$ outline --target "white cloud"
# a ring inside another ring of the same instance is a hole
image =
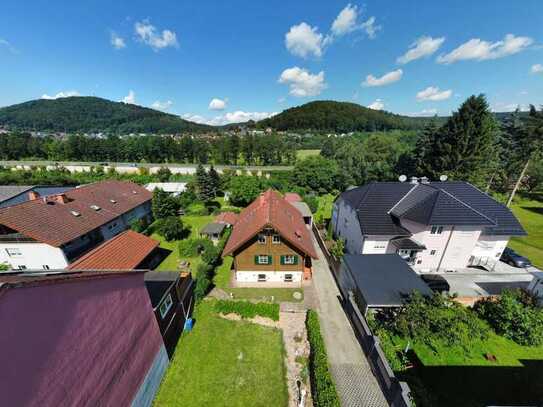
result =
[[[452,94],[452,90],[446,90],[442,91],[437,87],[431,86],[417,93],[416,97],[418,101],[440,101],[445,100],[450,98]]]
[[[531,72],[532,74],[543,73],[543,65],[541,64],[536,64],[531,67]]]
[[[153,50],[157,51],[164,48],[171,47],[179,47],[178,43],[176,33],[168,29],[164,30],[160,33],[157,33],[156,27],[151,24],[147,19],[140,22],[136,22],[134,27],[136,35],[140,41],[150,46]]]
[[[362,86],[371,87],[384,86],[398,81],[402,78],[403,74],[402,68],[397,70],[387,73],[379,78],[372,75],[371,74],[367,76],[365,81],[362,84]]]
[[[317,74],[312,74],[305,69],[297,67],[292,68],[286,69],[282,72],[278,81],[280,83],[289,85],[289,91],[290,95],[298,97],[318,96],[326,86],[323,70]]]
[[[173,104],[174,103],[170,100],[164,101],[159,101],[157,100],[150,106],[154,109],[163,111],[167,111]],[[124,102],[127,103],[135,103],[133,102]]]
[[[383,109],[385,105],[383,101],[380,99],[376,99],[374,102],[367,106],[369,108],[375,110],[381,110]]]
[[[304,21],[298,25],[292,26],[289,31],[285,36],[285,44],[288,51],[294,55],[305,58],[311,55],[318,57],[322,56],[323,36],[318,31],[318,27],[312,27],[306,23]]]
[[[436,62],[443,64],[449,64],[463,60],[476,60],[478,61],[496,59],[515,54],[524,50],[533,43],[533,39],[529,37],[517,37],[512,34],[507,34],[504,39],[493,43],[476,38],[468,41],[449,53],[438,57]]]
[[[206,118],[200,115],[195,115],[187,113],[182,115],[181,117],[188,120],[198,123],[218,126],[219,125],[223,125],[231,123],[241,123],[246,122],[250,120],[258,121],[272,116],[278,114],[278,112],[254,112],[236,111],[234,112],[229,112],[223,115],[216,116],[212,118]]]
[[[492,111],[497,112],[512,112],[517,110],[518,109],[521,111],[529,111],[529,106],[515,103],[509,103],[497,102],[499,103],[495,103],[492,107]]]
[[[4,39],[0,38],[0,47],[5,47],[10,53],[14,54],[18,54],[19,52],[10,42]]]
[[[369,17],[367,21],[360,23],[358,21],[361,12],[356,5],[348,4],[338,15],[332,24],[329,34],[325,38],[323,44],[328,45],[332,43],[334,39],[355,31],[364,30],[370,39],[375,38],[377,31],[381,30],[381,26],[375,24],[376,18],[373,16]]]
[[[208,108],[211,110],[224,110],[226,107],[227,103],[227,99],[221,100],[223,99],[213,98],[210,102]]]
[[[118,50],[126,47],[126,44],[124,39],[114,32],[111,33],[110,42],[113,47],[114,48]]]
[[[377,19],[373,16],[371,16],[366,22],[362,23],[361,27],[365,30],[367,34],[370,39],[374,39],[376,37],[376,33],[382,29],[382,26],[378,25],[375,25],[375,20]]]
[[[423,117],[429,117],[434,116],[438,114],[438,110],[436,108],[433,108],[429,109],[424,109],[418,112],[409,113],[407,114],[408,116]]]
[[[136,96],[134,91],[133,90],[129,90],[128,95],[124,97],[121,101],[122,103],[129,104],[135,104],[136,102]]]
[[[353,6],[349,3],[338,15],[334,21],[331,27],[331,31],[332,35],[340,36],[350,32],[355,31],[358,27],[357,28],[358,9],[356,5]]]
[[[79,92],[75,90],[70,90],[66,91],[62,91],[52,96],[47,94],[43,94],[40,99],[45,99],[50,100],[75,96],[80,96]]]
[[[422,36],[413,42],[409,47],[408,51],[402,56],[397,58],[397,63],[402,64],[406,64],[414,60],[431,55],[437,51],[441,46],[445,40],[445,37],[434,38],[427,36]]]

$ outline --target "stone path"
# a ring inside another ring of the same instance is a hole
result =
[[[306,390],[306,406],[312,406],[311,401],[307,399],[311,396],[310,384],[308,376],[302,374],[303,365],[299,363],[302,359],[305,363],[309,356],[309,342],[308,344],[305,324],[306,314],[305,310],[289,310],[280,312],[279,326],[282,330],[285,349],[285,362],[287,373],[287,382],[289,397],[289,407],[298,407],[298,395],[297,380],[303,381],[301,388]]]
[[[381,407],[388,406],[386,399],[356,338],[349,321],[343,310],[339,301],[340,294],[325,258],[314,237],[313,240],[319,258],[313,262],[313,284],[318,300],[318,311],[323,336],[326,346],[331,372],[334,379],[340,400],[343,407]]]

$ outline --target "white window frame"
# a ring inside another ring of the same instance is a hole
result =
[[[283,260],[284,265],[295,265],[295,255],[284,255]]]
[[[22,257],[23,254],[19,248],[6,248],[5,250],[9,257]]]
[[[275,244],[279,244],[281,243],[281,239],[280,235],[276,234],[275,233],[272,237],[272,243]]]
[[[289,273],[288,273],[284,275],[284,282],[293,282],[293,274]]]
[[[266,274],[258,274],[257,277],[257,281],[260,282],[265,282],[267,281],[267,277]]]
[[[437,251],[434,249],[433,248],[430,252],[431,257],[432,256],[436,255]]]
[[[379,242],[379,241],[374,243],[374,249],[386,249],[387,245],[387,242]]]
[[[269,256],[267,255],[258,255],[258,264],[261,265],[269,265]],[[265,259],[265,261],[262,260]]]
[[[266,244],[267,238],[266,240],[266,235],[261,233],[262,234],[258,234],[257,240],[259,244]]]
[[[160,314],[162,319],[164,319],[173,305],[173,300],[170,292],[162,304],[160,305],[159,310]]]

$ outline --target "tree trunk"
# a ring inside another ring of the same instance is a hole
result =
[[[495,172],[493,172],[491,177],[488,183],[487,184],[485,191],[485,193],[488,193],[492,184],[495,174]]]
[[[521,172],[519,177],[516,182],[514,187],[507,202],[507,207],[509,207],[510,206],[517,191],[520,185],[522,180],[524,177],[529,165],[530,159],[528,159],[525,164]]]

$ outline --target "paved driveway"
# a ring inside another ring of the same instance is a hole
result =
[[[320,259],[313,261],[313,282],[318,301],[318,311],[320,318],[321,328],[326,346],[331,372],[335,381],[342,406],[353,406],[367,407],[388,406],[386,400],[362,350],[356,338],[349,321],[342,308],[338,299],[340,295],[323,253],[313,237],[313,242]]]

